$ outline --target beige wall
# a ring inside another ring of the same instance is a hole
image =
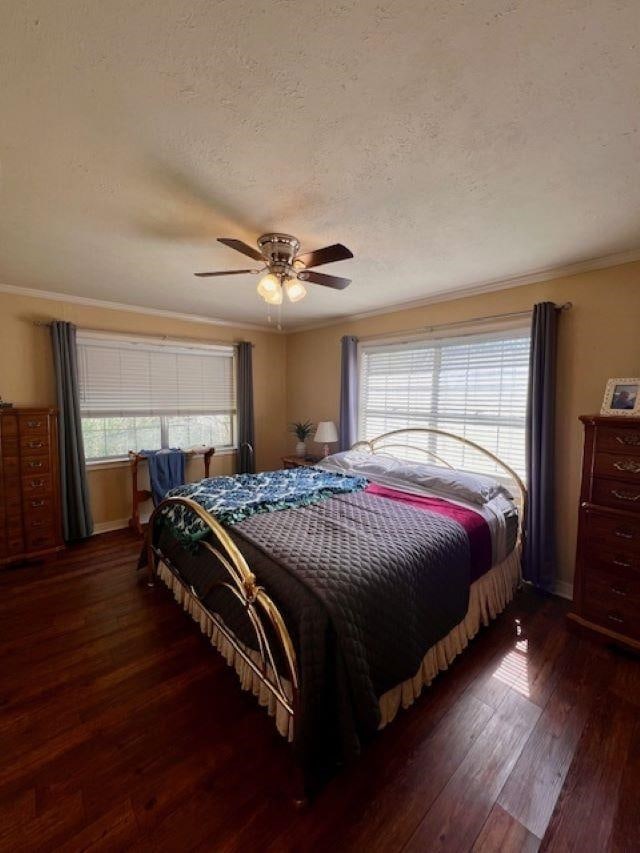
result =
[[[345,333],[360,336],[377,335],[507,312],[530,309],[535,302],[550,300],[559,304],[571,300],[573,308],[561,316],[559,335],[557,420],[556,507],[558,520],[559,564],[561,581],[568,585],[572,581],[582,447],[582,433],[578,418],[579,414],[599,411],[606,381],[611,376],[640,376],[640,262],[431,305],[289,335],[287,339],[287,419],[338,420],[339,403],[340,339]]]
[[[256,427],[256,461],[259,469],[278,468],[286,439],[285,403],[286,399],[286,344],[284,335],[232,327],[183,321],[131,312],[91,307],[4,293],[0,293],[0,396],[17,404],[55,404],[53,368],[48,328],[34,325],[34,321],[65,320],[75,323],[81,328],[106,330],[134,334],[159,335],[208,341],[229,341],[248,340],[254,343],[254,384]],[[128,466],[92,468],[88,475],[95,523],[101,526],[129,517],[131,510],[131,483]],[[234,458],[228,455],[214,458],[212,472],[233,474]],[[202,477],[200,465],[195,460],[188,465],[190,478]]]
[[[558,360],[557,465],[556,505],[558,518],[560,575],[565,584],[572,582],[582,437],[578,414],[598,411],[606,381],[610,376],[640,375],[640,262],[397,312],[318,329],[281,336],[272,333],[180,321],[130,312],[96,308],[0,293],[0,393],[5,399],[26,404],[53,404],[55,399],[48,329],[33,325],[33,320],[65,319],[80,327],[203,340],[250,340],[255,344],[254,357],[257,459],[259,469],[279,468],[282,451],[291,450],[294,442],[287,430],[287,422],[295,419],[338,420],[340,339],[345,333],[360,336],[376,335],[530,308],[537,301],[573,302],[573,309],[561,317]],[[127,467],[92,470],[89,476],[94,516],[99,525],[125,518],[130,514],[130,483]],[[214,464],[215,472],[232,473],[233,457],[219,457]],[[190,476],[198,477],[199,469],[192,462]]]

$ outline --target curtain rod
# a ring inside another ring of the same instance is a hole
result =
[[[166,341],[173,341],[178,342],[183,341],[198,344],[205,344],[225,346],[237,346],[238,344],[247,341],[231,340],[224,340],[196,338],[185,336],[174,336],[163,334],[139,333],[120,332],[110,329],[99,329],[83,327],[78,327],[78,332],[84,332],[106,334],[112,334],[116,336],[147,338]],[[60,322],[56,320],[43,321],[45,320],[33,320],[32,324],[37,327],[51,327],[53,322]],[[255,343],[249,342],[253,348]]]
[[[358,337],[358,341],[363,341],[416,335],[437,330],[462,326],[468,326],[475,323],[487,322],[511,319],[524,318],[531,315],[533,309],[529,309],[524,311],[504,313],[473,318],[464,320],[432,325],[427,325],[408,330],[402,330],[397,332],[381,333],[374,335]],[[570,310],[573,306],[573,302],[567,302],[560,305],[556,305],[556,310],[560,312]]]

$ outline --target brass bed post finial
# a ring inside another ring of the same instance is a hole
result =
[[[248,602],[252,603],[256,600],[259,588],[257,584],[255,575],[249,571],[249,574],[243,579],[242,584],[247,597]]]

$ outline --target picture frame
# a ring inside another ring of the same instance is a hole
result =
[[[621,417],[640,417],[640,377],[609,378],[606,386],[601,411],[602,415]]]

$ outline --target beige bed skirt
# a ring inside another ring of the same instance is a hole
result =
[[[426,653],[418,670],[414,676],[391,689],[380,698],[381,728],[391,722],[401,708],[407,708],[418,698],[424,687],[429,686],[439,672],[445,670],[477,634],[482,625],[486,625],[506,608],[520,582],[520,554],[517,548],[502,562],[496,565],[471,585],[468,610],[464,619]],[[278,732],[289,740],[293,741],[294,727],[290,713],[284,708],[217,627],[200,603],[161,561],[158,567],[158,576],[173,593],[175,598],[190,615],[238,675],[242,689],[251,691],[274,719]],[[291,697],[290,683],[283,678],[284,691]],[[259,660],[257,653],[243,646],[258,664]]]

